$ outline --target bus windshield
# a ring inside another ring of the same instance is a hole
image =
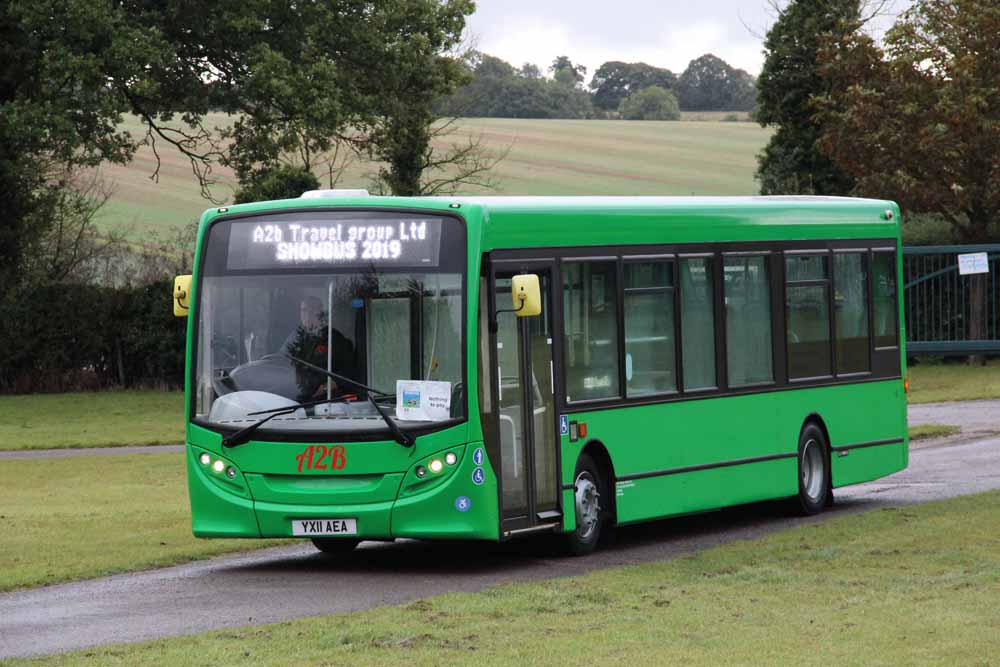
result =
[[[259,413],[301,403],[331,400],[268,420],[266,431],[332,432],[349,438],[352,432],[385,430],[385,422],[359,387],[309,368],[310,364],[379,390],[382,410],[404,428],[409,424],[426,425],[465,417],[463,382],[463,253],[446,253],[462,229],[441,230],[443,219],[417,221],[332,213],[310,216],[273,216],[269,219],[234,222],[209,233],[197,308],[197,347],[195,357],[195,420],[210,426],[242,428],[261,419]],[[383,256],[362,258],[368,236],[383,244]],[[403,227],[424,238],[422,248],[406,244],[410,237]],[[309,240],[316,230],[325,230],[326,242]],[[458,222],[447,219],[446,226],[458,228]]]

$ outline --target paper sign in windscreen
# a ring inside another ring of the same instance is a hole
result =
[[[403,421],[437,421],[450,419],[451,387],[451,382],[428,381],[398,380],[396,386],[396,419]]]

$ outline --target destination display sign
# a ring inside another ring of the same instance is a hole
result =
[[[348,219],[343,218],[287,221],[268,219],[234,222],[231,226],[226,267],[230,270],[251,270],[293,268],[313,268],[373,265],[411,267],[437,267],[439,263],[442,219],[430,217],[409,217],[404,219],[370,218]]]

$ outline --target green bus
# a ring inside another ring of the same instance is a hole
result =
[[[501,540],[543,532],[562,533],[570,553],[588,554],[608,527],[785,497],[810,515],[833,503],[833,488],[876,479],[907,467],[904,336],[901,327],[899,210],[890,201],[812,197],[663,198],[659,197],[369,197],[363,192],[316,191],[299,198],[210,209],[201,218],[194,273],[175,280],[174,309],[188,318],[186,448],[193,531],[199,537],[306,537],[325,553],[347,552],[361,541],[404,538]]]

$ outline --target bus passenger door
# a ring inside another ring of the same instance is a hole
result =
[[[494,338],[496,349],[494,377],[498,400],[497,424],[500,459],[501,532],[504,537],[522,531],[544,528],[560,522],[558,483],[559,456],[554,396],[554,333],[552,313],[552,277],[551,264],[517,264],[521,270],[508,271],[497,268],[494,274],[493,307],[496,314],[497,330]],[[538,316],[518,317],[511,311],[511,277],[519,273],[536,273],[539,277],[543,311]]]

